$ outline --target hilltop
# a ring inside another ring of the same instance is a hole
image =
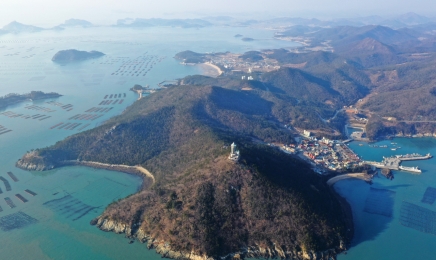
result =
[[[323,254],[334,256],[349,240],[344,222],[345,216],[338,202],[321,177],[312,171],[307,163],[267,145],[270,142],[287,144],[293,142],[293,133],[282,126],[274,111],[275,101],[268,100],[266,91],[248,91],[238,90],[236,85],[227,87],[182,85],[170,87],[137,101],[121,115],[96,128],[70,137],[48,148],[38,149],[22,158],[17,165],[22,167],[31,164],[50,164],[57,168],[66,160],[94,161],[112,164],[141,165],[153,173],[155,180],[153,186],[123,200],[111,204],[100,217],[92,222],[104,230],[114,231],[138,238],[168,257],[185,257],[191,252],[195,255],[216,257],[238,252],[245,256],[282,257],[308,257],[315,252],[332,250]],[[242,155],[238,163],[228,160],[229,144],[236,142]]]

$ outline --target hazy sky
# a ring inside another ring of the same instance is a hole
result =
[[[154,17],[173,17],[211,15],[244,15],[251,14],[255,17],[265,16],[275,14],[282,16],[325,17],[338,16],[342,17],[353,16],[363,16],[373,14],[399,14],[412,11],[424,15],[436,16],[436,0],[430,0],[213,0],[102,0],[0,0],[0,27],[14,20],[24,23],[38,25],[56,25],[69,18],[76,18],[85,19],[95,23],[114,23],[118,18],[135,17],[149,18]]]

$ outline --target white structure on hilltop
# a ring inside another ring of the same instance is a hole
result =
[[[239,160],[239,156],[240,156],[239,150],[237,150],[237,147],[235,143],[233,142],[231,145],[231,152],[229,156],[229,159],[233,161],[237,161]]]

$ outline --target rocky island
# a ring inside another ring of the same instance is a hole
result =
[[[69,49],[71,50],[63,50],[58,52],[53,56],[52,61],[59,63],[65,63],[81,61],[85,60],[98,58],[104,56],[105,54],[101,52],[95,51],[89,51],[91,52],[84,51],[80,51],[73,49]]]
[[[2,97],[0,97],[0,109],[5,107],[23,102],[29,100],[38,100],[52,98],[56,98],[61,96],[60,94],[52,92],[53,93],[46,93],[39,91],[31,91],[30,93],[21,95],[19,94],[12,93]]]
[[[270,81],[269,90],[257,82],[247,82],[236,79],[227,79],[224,85],[220,78],[190,77],[183,80],[188,83],[181,86],[171,86],[137,101],[121,115],[92,130],[74,135],[48,148],[37,149],[23,156],[17,163],[18,167],[28,170],[46,170],[66,165],[70,162],[95,162],[102,165],[127,165],[144,167],[151,174],[142,176],[151,185],[143,185],[143,189],[136,194],[109,205],[103,213],[91,222],[102,230],[122,233],[131,238],[136,238],[165,257],[177,259],[194,259],[246,257],[274,257],[300,259],[329,259],[344,250],[350,241],[352,226],[347,226],[345,220],[350,217],[324,179],[312,170],[309,164],[295,156],[283,152],[267,143],[294,143],[294,134],[282,125],[284,101],[291,101],[286,84]],[[234,141],[241,156],[236,160],[229,160],[230,146]],[[249,88],[253,91],[242,90]]]

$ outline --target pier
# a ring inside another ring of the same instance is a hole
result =
[[[417,167],[411,167],[401,166],[401,162],[403,161],[424,160],[430,159],[433,157],[431,154],[423,155],[425,156],[418,154],[408,154],[406,155],[398,155],[390,157],[385,158],[385,156],[383,162],[369,161],[364,161],[364,163],[375,167],[381,169],[398,170],[410,172],[415,173],[421,173],[421,170]]]

